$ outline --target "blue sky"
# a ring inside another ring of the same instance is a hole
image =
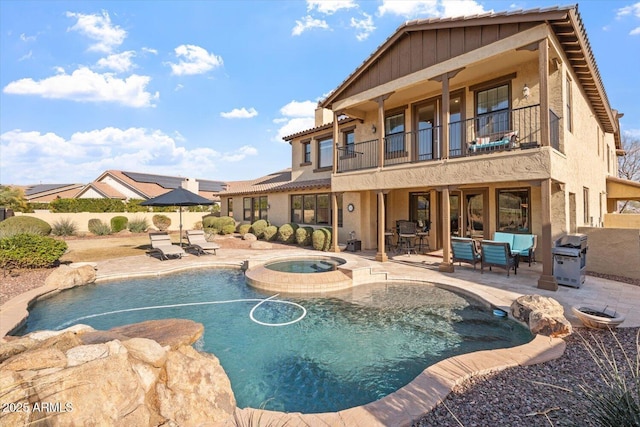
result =
[[[248,180],[291,166],[290,147],[281,137],[313,126],[313,112],[318,100],[335,88],[405,20],[564,5],[550,1],[358,1],[354,0],[260,1],[24,1],[0,0],[0,184],[88,183],[105,170],[114,169],[221,180]],[[640,2],[628,1],[584,1],[578,5],[612,107],[624,113],[622,130],[640,139]]]

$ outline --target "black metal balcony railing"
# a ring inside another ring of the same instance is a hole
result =
[[[494,112],[461,121],[449,123],[449,158],[501,151],[539,147],[541,143],[540,118],[540,105]],[[436,126],[431,128],[388,135],[384,137],[384,166],[438,160],[442,158],[442,146],[441,142],[442,126]],[[339,148],[338,173],[343,172],[378,167],[378,151],[379,141],[375,139]],[[559,126],[560,118],[550,110],[550,142],[552,147],[561,152]]]

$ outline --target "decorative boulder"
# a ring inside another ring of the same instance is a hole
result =
[[[249,241],[257,241],[257,237],[253,234],[251,233],[247,233],[242,236],[243,241],[244,240]]]
[[[184,425],[230,425],[237,405],[229,380],[215,355],[198,352],[188,344],[201,335],[203,328],[201,324],[181,319],[159,320],[115,328],[110,333],[77,326],[61,331],[47,331],[35,332],[0,345],[0,388],[3,392],[2,402],[27,404],[29,409],[0,414],[0,425],[24,425],[39,424],[46,415],[46,424],[52,426],[86,425],[163,426]],[[45,411],[34,409],[44,398],[56,406]],[[164,341],[163,345],[147,337],[156,336]],[[86,344],[86,337],[90,341],[105,341],[100,343]]]
[[[96,279],[96,270],[90,265],[84,265],[74,268],[65,265],[61,265],[48,276],[45,281],[45,285],[53,287],[60,290],[68,289],[92,283],[94,283]]]
[[[532,333],[555,337],[563,337],[572,334],[572,327],[570,323],[564,316],[564,309],[561,304],[551,298],[538,295],[526,295],[516,299],[511,306],[511,312],[514,318],[527,324]]]

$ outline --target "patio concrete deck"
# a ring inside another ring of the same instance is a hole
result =
[[[427,282],[477,296],[488,304],[508,311],[512,301],[522,294],[537,294],[554,298],[565,307],[565,316],[576,326],[581,326],[569,309],[573,305],[607,306],[625,315],[626,319],[622,327],[640,327],[640,286],[587,276],[585,284],[580,288],[560,287],[556,292],[537,289],[537,281],[541,271],[541,264],[529,266],[522,262],[517,275],[507,276],[505,271],[495,268],[482,274],[468,265],[456,266],[454,273],[442,273],[437,270],[442,258],[431,255],[392,255],[387,263],[375,262],[375,251],[340,253],[355,276],[371,273],[376,280]],[[414,381],[391,395],[366,405],[334,413],[314,414],[289,414],[251,409],[239,410],[239,416],[246,421],[259,419],[261,423],[285,423],[292,426],[323,425],[368,426],[409,425],[422,414],[431,410],[458,384],[471,376],[514,366],[538,363],[559,357],[564,351],[564,340],[538,336],[532,342],[515,348],[477,352],[447,359],[426,369]],[[219,250],[216,256],[189,256],[182,259],[162,261],[148,256],[137,256],[97,262],[98,283],[113,279],[149,275],[157,275],[195,268],[229,267],[240,268],[249,259],[263,261],[270,258],[319,253],[297,248],[276,251],[264,251],[231,249]],[[3,336],[25,318],[29,302],[53,290],[42,287],[16,297],[0,307],[0,336]],[[228,426],[235,425],[229,420]]]

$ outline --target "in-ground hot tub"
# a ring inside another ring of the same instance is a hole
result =
[[[275,292],[298,293],[321,293],[346,289],[352,287],[353,283],[348,269],[344,270],[339,267],[348,262],[343,258],[332,256],[297,256],[270,260],[261,265],[249,268],[246,272],[246,280],[249,285],[256,288]]]

